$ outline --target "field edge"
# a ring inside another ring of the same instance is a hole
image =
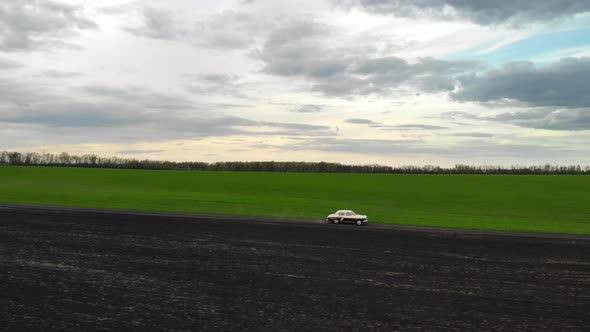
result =
[[[146,210],[109,209],[88,207],[8,203],[0,202],[0,213],[4,210],[27,210],[33,212],[58,213],[90,213],[120,215],[153,216],[168,217],[196,221],[203,220],[234,221],[241,221],[251,223],[274,223],[278,225],[283,223],[307,225],[329,225],[324,219],[291,218],[273,217],[266,216],[234,215],[191,213],[179,211],[177,212]],[[441,234],[492,236],[510,236],[523,237],[590,240],[590,234],[547,232],[525,231],[495,230],[485,229],[431,226],[419,226],[413,225],[372,222],[367,226],[360,227],[353,225],[347,225],[362,230],[376,230],[402,231]]]

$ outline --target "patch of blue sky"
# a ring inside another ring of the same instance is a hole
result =
[[[574,56],[587,53],[586,51],[590,51],[590,27],[580,29],[546,32],[535,34],[530,37],[526,38],[495,48],[490,48],[491,45],[487,45],[452,55],[450,58],[455,59],[461,59],[480,60],[492,65],[500,65],[507,62],[520,61],[532,61],[541,64],[556,60],[560,57]]]

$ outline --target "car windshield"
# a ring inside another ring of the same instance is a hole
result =
[[[355,215],[357,215],[352,211],[350,211],[350,214],[354,216]]]

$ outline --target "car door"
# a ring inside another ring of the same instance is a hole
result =
[[[354,220],[353,215],[351,212],[346,212],[345,216],[345,220],[348,221],[352,221]]]

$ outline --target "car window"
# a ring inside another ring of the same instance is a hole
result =
[[[352,216],[356,215],[355,212],[351,211],[351,215],[354,215]]]
[[[340,216],[344,216],[344,213],[343,212],[339,212],[338,215]]]
[[[352,216],[352,213],[349,212],[345,214],[348,216]]]

